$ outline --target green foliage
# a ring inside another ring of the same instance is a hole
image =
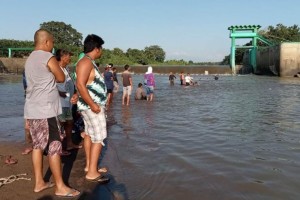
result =
[[[285,26],[282,24],[277,24],[276,27],[270,26],[265,30],[260,31],[259,34],[263,35],[266,38],[274,43],[289,42],[300,42],[300,30],[297,24],[289,27]]]
[[[82,47],[82,34],[80,33],[75,29],[69,24],[65,24],[64,22],[59,22],[52,21],[48,22],[45,22],[41,24],[40,23],[40,28],[45,29],[49,31],[53,34],[55,42],[55,44],[62,44],[71,46]]]
[[[151,45],[153,46],[145,47],[144,52],[144,54],[149,61],[160,62],[160,63],[164,62],[165,58],[165,53],[163,49],[157,45]]]
[[[182,60],[176,60],[172,59],[174,60],[169,60],[165,61],[165,64],[170,65],[186,65],[189,64],[185,61],[181,59]]]
[[[23,41],[15,40],[1,39],[0,42],[0,57],[4,57],[8,56],[8,49],[6,48],[29,48],[34,47],[34,45],[33,41]],[[22,57],[27,56],[32,52],[30,51],[13,51],[12,54],[13,57]]]
[[[149,64],[149,61],[145,55],[144,51],[143,50],[133,49],[129,48],[126,53],[126,56],[135,63],[145,65]]]

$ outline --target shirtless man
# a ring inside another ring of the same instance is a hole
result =
[[[65,77],[63,72],[60,68],[55,58],[51,52],[54,44],[54,39],[52,34],[45,30],[41,29],[35,32],[34,39],[35,48],[28,58],[25,64],[25,74],[27,82],[26,97],[24,109],[24,118],[28,120],[30,131],[32,137],[33,145],[32,158],[35,181],[34,192],[40,192],[46,189],[56,186],[55,191],[55,195],[59,197],[73,197],[78,196],[80,192],[65,185],[62,178],[61,163],[60,155],[62,150],[61,136],[57,116],[62,113],[56,82],[63,82]],[[49,182],[45,182],[43,178],[43,152],[48,154],[49,165],[54,178],[55,184]]]

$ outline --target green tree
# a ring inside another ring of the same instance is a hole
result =
[[[285,26],[282,24],[277,24],[276,27],[270,26],[265,30],[262,30],[258,33],[264,36],[266,38],[274,43],[279,43],[288,41],[293,42],[299,42],[300,40],[300,30],[297,24],[289,27]]]
[[[156,45],[151,45],[153,46],[145,47],[144,52],[144,53],[146,57],[147,58],[148,58],[150,62],[152,61],[161,63],[164,62],[165,58],[165,54],[166,55],[164,51],[160,46]]]
[[[135,49],[133,49],[129,48],[126,53],[126,56],[135,63],[144,65],[148,64],[148,60],[144,54],[143,50]]]
[[[40,28],[45,29],[49,31],[53,34],[55,40],[55,44],[59,45],[72,46],[78,47],[82,47],[82,40],[83,38],[81,33],[80,33],[69,24],[66,24],[63,22],[49,21],[51,22],[45,22],[41,24],[40,23]]]

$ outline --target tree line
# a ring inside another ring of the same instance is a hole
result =
[[[166,53],[160,46],[156,45],[146,46],[143,50],[138,49],[130,48],[125,51],[119,48],[109,49],[104,48],[103,53],[101,59],[98,59],[97,62],[103,65],[109,63],[113,63],[117,65],[122,65],[126,64],[133,65],[146,65],[150,64],[155,65],[181,65],[204,64],[216,64],[214,63],[195,63],[192,61],[186,61],[182,59],[178,60],[166,60]],[[75,63],[77,59],[76,55],[78,55],[82,52],[83,48],[83,38],[82,33],[79,32],[70,25],[63,22],[50,21],[40,24],[40,28],[45,29],[49,31],[53,34],[55,42],[54,49],[64,48],[74,53],[75,56],[72,58],[72,62]],[[6,49],[10,47],[21,48],[27,48],[34,47],[34,41],[22,41],[16,40],[0,39],[0,56],[4,57],[8,55],[8,50]],[[13,51],[13,57],[25,57],[29,55],[31,51]]]
[[[212,65],[221,64],[228,65],[229,63],[230,55],[226,55],[221,62],[200,62],[186,61],[182,59],[178,60],[175,59],[171,60],[166,60],[166,52],[158,45],[151,45],[141,50],[130,48],[125,51],[119,48],[109,49],[104,48],[102,58],[96,61],[103,65],[109,63],[113,63],[117,65],[122,65],[126,64],[133,65],[184,65]],[[70,25],[63,22],[50,21],[40,24],[40,28],[48,30],[53,34],[55,41],[55,49],[63,48],[75,53],[72,62],[75,63],[77,59],[76,55],[78,55],[82,52],[83,46],[83,38],[82,33],[79,32]],[[275,44],[279,44],[281,42],[300,42],[300,30],[297,24],[289,27],[282,24],[278,24],[274,27],[270,26],[264,30],[260,30],[259,34]],[[25,41],[2,39],[0,41],[0,56],[4,57],[8,55],[7,48],[12,47],[18,47],[23,48],[34,47],[34,41]],[[236,64],[242,64],[243,54],[248,50],[242,49],[237,49],[236,54]],[[13,57],[25,57],[29,55],[31,51],[13,51]],[[248,46],[252,45],[250,41],[243,46]],[[258,41],[258,46],[264,46],[264,44]]]

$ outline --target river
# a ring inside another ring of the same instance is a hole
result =
[[[193,75],[194,79],[200,84],[196,86],[180,86],[178,76],[175,86],[168,85],[168,75],[156,75],[157,85],[153,102],[131,100],[130,107],[121,105],[121,91],[116,95],[113,103],[107,112],[108,116],[108,134],[107,145],[104,151],[104,160],[114,164],[110,168],[114,180],[113,193],[117,193],[126,199],[165,200],[179,200],[183,199],[194,200],[232,200],[236,199],[257,200],[280,200],[299,199],[300,175],[299,171],[300,167],[300,103],[299,99],[300,89],[300,78],[284,78],[249,75],[243,76],[220,76],[218,80],[214,80],[213,76]],[[0,102],[1,106],[0,119],[0,141],[24,141],[23,124],[23,111],[24,97],[21,78],[0,75]],[[134,90],[143,79],[141,75],[133,75]]]

